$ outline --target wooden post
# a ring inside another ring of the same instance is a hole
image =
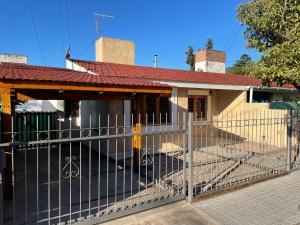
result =
[[[134,168],[135,172],[139,172],[140,160],[142,145],[142,124],[140,123],[136,123],[135,127],[133,129],[134,133],[133,140],[134,160]]]
[[[4,143],[13,141],[11,139],[11,133],[10,135],[12,125],[11,122],[12,111],[11,96],[11,89],[9,88],[1,88],[1,92],[2,114],[2,130],[1,128],[2,142]],[[6,166],[4,170],[4,191],[6,196],[12,196],[13,192],[12,173],[12,148],[8,147],[3,148],[5,154],[6,160]]]

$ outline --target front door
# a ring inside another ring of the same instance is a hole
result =
[[[189,96],[188,99],[188,108],[189,112],[193,112],[194,118],[194,120],[206,120],[207,118],[207,96]]]

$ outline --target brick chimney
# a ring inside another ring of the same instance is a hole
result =
[[[225,73],[226,69],[226,63],[225,65],[226,60],[226,56],[224,51],[209,50],[205,49],[204,50],[200,50],[196,52],[195,59],[195,71],[212,72],[221,73]]]
[[[122,40],[114,39],[104,37],[100,37],[96,42],[96,61],[102,62],[106,62],[122,64],[134,65],[135,63],[135,43],[131,41]]]

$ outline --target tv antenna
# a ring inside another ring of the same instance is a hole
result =
[[[110,15],[104,14],[94,13],[96,20],[96,32],[99,36],[100,32],[100,19],[112,19],[115,17]]]

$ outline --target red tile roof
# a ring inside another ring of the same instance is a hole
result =
[[[261,86],[261,81],[256,78],[247,76],[231,74],[226,74],[206,72],[199,72],[182,70],[168,69],[157,68],[141,66],[136,66],[130,65],[109,63],[71,59],[75,63],[80,66],[85,68],[99,75],[106,76],[130,77],[154,80],[172,81],[179,82],[190,82],[206,84],[234,85],[251,86]],[[295,88],[291,85],[285,85],[284,88]],[[273,87],[277,87],[275,84]]]
[[[166,88],[170,88],[170,86],[163,84],[156,83],[154,82],[136,77],[105,76],[99,76],[84,72],[80,72],[68,69],[49,67],[26,65],[27,64],[7,63],[0,63],[0,80],[26,81],[59,82],[65,83],[82,84],[97,86],[101,85],[108,86],[126,86],[141,87]]]

